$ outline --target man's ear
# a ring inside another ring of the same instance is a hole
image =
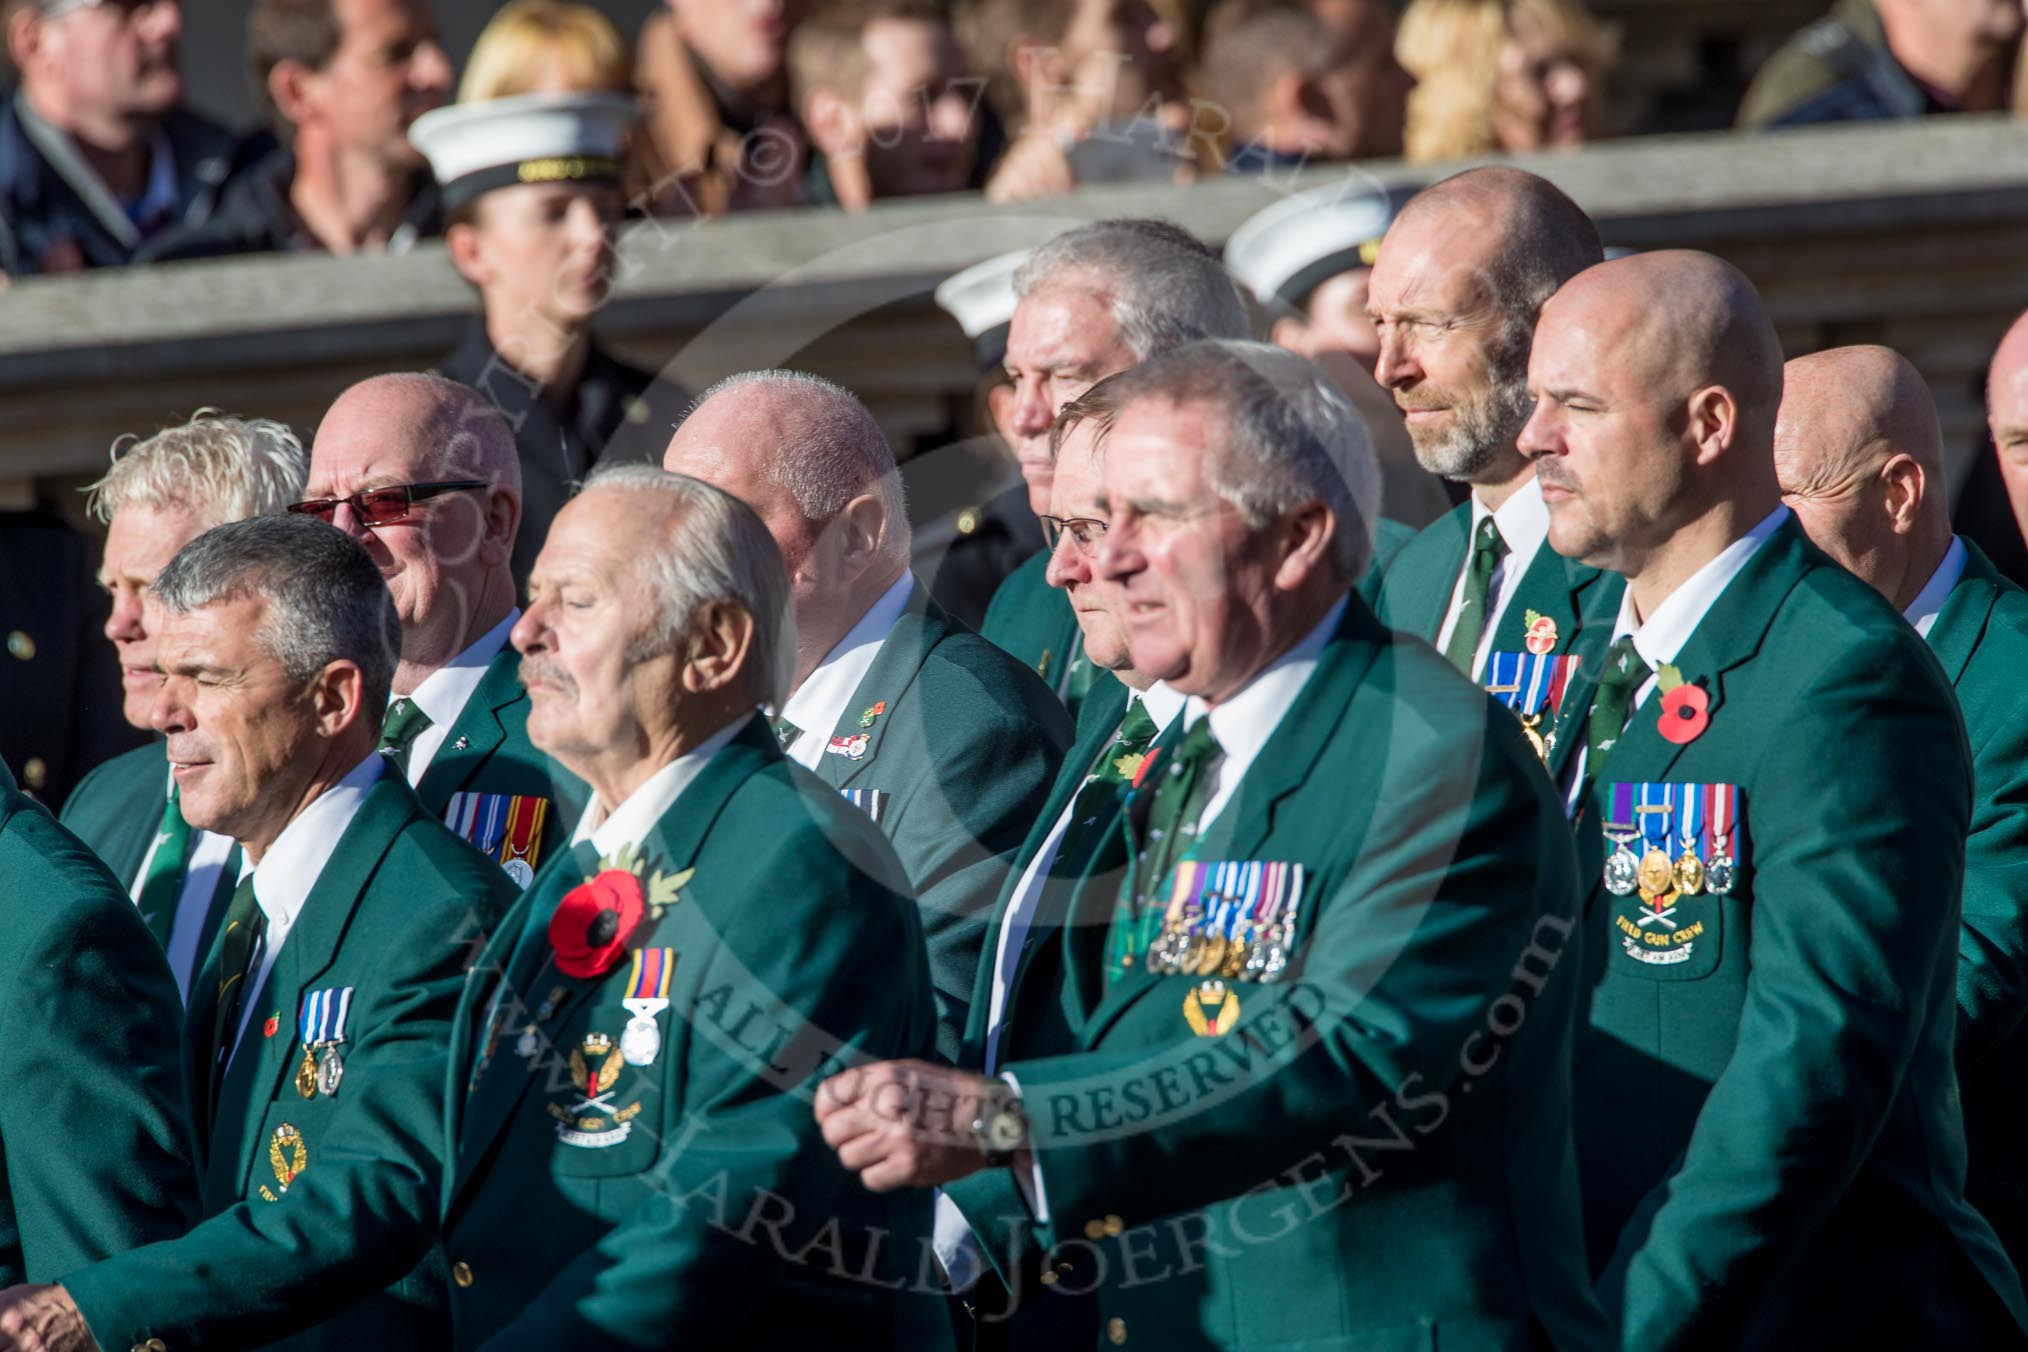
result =
[[[1281,555],[1274,577],[1275,586],[1282,591],[1295,591],[1320,569],[1326,567],[1336,532],[1346,524],[1339,521],[1331,508],[1321,500],[1313,500],[1299,506],[1285,516],[1280,533],[1279,547]]]
[[[744,678],[755,636],[755,618],[744,607],[725,599],[705,604],[694,617],[681,673],[682,686],[691,695],[719,692]]]
[[[1309,326],[1305,320],[1293,314],[1283,314],[1272,321],[1269,333],[1269,341],[1274,345],[1306,357],[1310,356],[1309,343]]]
[[[1908,535],[1915,529],[1926,488],[1926,476],[1920,465],[1907,453],[1895,453],[1878,470],[1892,530],[1898,535]]]
[[[454,267],[468,283],[483,290],[491,279],[492,274],[478,229],[472,224],[460,222],[449,226],[445,234],[446,252]]]
[[[279,115],[292,126],[300,126],[314,111],[308,85],[315,72],[303,63],[292,59],[282,59],[269,70],[266,82],[268,95]]]
[[[803,121],[812,143],[828,160],[859,156],[864,150],[863,125],[856,109],[837,91],[829,87],[816,87],[806,97],[803,104]]]
[[[23,4],[17,7],[9,19],[5,36],[8,56],[17,73],[28,70],[41,50],[44,33],[43,22],[34,4]]]
[[[1739,425],[1739,409],[1735,396],[1723,386],[1713,385],[1698,389],[1690,396],[1686,411],[1686,433],[1696,449],[1695,463],[1702,467],[1712,465],[1737,440]]]
[[[833,522],[830,529],[844,532],[841,561],[855,574],[867,570],[878,556],[891,525],[886,519],[884,503],[876,494],[866,493],[853,498]]]
[[[330,663],[311,680],[307,694],[318,734],[328,740],[336,738],[366,715],[363,706],[363,673],[357,663],[341,659]]]
[[[519,496],[507,488],[496,486],[486,494],[484,529],[480,545],[481,561],[495,567],[505,564],[511,557],[523,510]]]

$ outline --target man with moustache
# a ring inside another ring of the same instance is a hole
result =
[[[198,1129],[204,1219],[187,1233],[60,1273],[54,1284],[15,1287],[0,1297],[0,1336],[40,1352],[91,1352],[92,1348],[277,1345],[303,1349],[445,1344],[446,1281],[432,1226],[442,1186],[445,1046],[475,937],[487,933],[515,895],[508,881],[431,817],[375,747],[401,640],[394,604],[371,558],[341,532],[297,515],[216,526],[185,545],[152,584],[162,615],[155,657],[165,681],[153,707],[191,824],[233,836],[248,864],[193,992],[184,1059],[185,1084]]]
[[[288,509],[335,525],[357,541],[379,567],[394,598],[403,635],[378,747],[428,810],[502,867],[522,888],[569,829],[561,800],[577,790],[530,743],[526,730],[528,706],[508,637],[519,614],[511,565],[522,524],[520,462],[514,441],[492,405],[472,388],[429,374],[399,373],[367,379],[339,396],[318,429],[305,498]]]
[[[1618,601],[1618,581],[1543,549],[1548,519],[1531,463],[1514,445],[1531,407],[1526,375],[1530,341],[1540,307],[1564,281],[1603,258],[1597,229],[1578,207],[1546,180],[1514,168],[1487,168],[1461,173],[1414,196],[1387,231],[1373,268],[1368,304],[1381,344],[1376,376],[1403,409],[1417,458],[1428,471],[1470,486],[1470,499],[1422,531],[1369,587],[1378,616],[1388,625],[1431,642],[1468,676],[1484,677],[1493,653],[1568,656],[1587,625],[1609,619]]]
[[[1581,1267],[1565,1076],[1579,972],[1560,958],[1577,897],[1563,813],[1510,718],[1424,647],[1384,630],[1351,587],[1367,565],[1379,475],[1356,414],[1328,378],[1300,357],[1265,345],[1207,341],[1158,357],[1109,382],[1100,474],[1108,523],[1092,570],[1121,596],[1132,668],[1186,696],[1182,735],[1097,822],[1103,844],[1044,887],[1055,965],[1016,977],[996,1078],[909,1062],[846,1071],[820,1089],[816,1112],[839,1158],[875,1190],[942,1185],[1008,1283],[1040,1261],[1094,1260],[1099,1322],[1109,1343],[1240,1348],[1338,1344],[1389,1327],[1471,1344],[1603,1347],[1608,1336]],[[1486,1045],[1489,1007],[1511,1035]]]
[[[89,490],[88,511],[107,528],[99,582],[112,599],[105,632],[119,656],[125,720],[152,733],[151,716],[164,681],[155,661],[157,618],[146,603],[154,578],[185,543],[217,524],[279,512],[300,496],[306,471],[304,451],[294,434],[280,423],[203,414],[128,447]],[[163,743],[151,743],[107,762],[86,778],[64,804],[62,822],[94,851],[126,889],[167,957],[178,988],[187,998],[194,973],[207,953],[241,871],[241,852],[230,836],[194,827],[184,818]]]
[[[1969,1160],[1965,1197],[1993,1224],[2018,1272],[2028,1261],[2028,1181],[2013,1136],[2028,1107],[2028,1042],[2020,1028],[2028,1003],[2028,923],[2024,923],[2023,857],[2028,845],[2028,722],[2019,718],[2015,696],[2021,672],[2028,669],[2028,594],[2003,578],[1974,543],[1952,534],[1947,508],[1941,432],[1930,391],[1912,364],[1889,348],[1852,346],[1789,361],[1775,439],[1775,465],[1783,497],[1812,541],[1884,596],[1923,637],[1953,684],[1973,752],[1974,792],[1958,940],[1956,1048]]]
[[[782,754],[758,708],[782,703],[797,662],[788,574],[764,524],[736,499],[699,481],[633,465],[599,470],[559,516],[533,573],[529,607],[515,628],[536,742],[583,778],[594,794],[567,852],[555,855],[482,958],[452,1034],[453,1176],[444,1194],[455,1331],[441,1346],[546,1349],[615,1345],[790,1347],[820,1336],[828,1347],[946,1348],[951,1330],[942,1300],[911,1285],[930,1223],[926,1196],[870,1196],[825,1151],[806,1102],[817,1078],[839,1064],[929,1051],[935,1019],[921,933],[898,864],[867,817]]]
[[[1015,451],[1035,515],[1047,515],[1051,472],[1047,432],[1060,409],[1098,381],[1161,352],[1200,338],[1246,339],[1251,329],[1237,289],[1212,250],[1174,224],[1124,217],[1066,231],[1033,251],[1014,278],[1018,298],[1006,340],[1005,367],[1013,388],[1000,429]],[[1037,671],[1074,712],[1099,673],[1084,659],[1077,624],[1061,593],[1045,581],[1049,550],[1036,554],[998,588],[979,632]]]
[[[797,647],[793,684],[774,724],[782,751],[866,810],[899,856],[919,906],[938,1003],[938,1053],[953,1058],[967,1023],[986,924],[1013,855],[1039,811],[1073,734],[1070,720],[1045,686],[1011,657],[949,617],[913,574],[908,522],[893,454],[873,417],[848,391],[804,373],[776,371],[734,375],[707,391],[670,441],[664,465],[730,492],[761,515],[789,567]]]
[[[1747,279],[1709,255],[1663,251],[1585,271],[1544,306],[1529,367],[1538,404],[1518,443],[1537,465],[1556,552],[1624,575],[1627,585],[1604,662],[1565,695],[1560,720],[1579,747],[1568,774],[1582,874],[1590,883],[1583,940],[1592,997],[1575,1070],[1578,1156],[1592,1266],[1626,1349],[1873,1344],[1991,1346],[2018,1344],[2028,1309],[1994,1232],[1963,1200],[1965,1150],[1952,1065],[1959,925],[1973,769],[1961,718],[1939,665],[1889,603],[1811,546],[1782,502],[1773,449],[1783,361],[1774,328]],[[1853,1299],[1869,1291],[1921,1292],[1920,1299]]]

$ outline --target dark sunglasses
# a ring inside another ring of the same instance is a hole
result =
[[[341,504],[350,505],[355,517],[368,528],[402,523],[410,516],[414,504],[449,492],[491,489],[493,485],[488,481],[460,480],[392,486],[363,491],[346,497],[307,500],[287,505],[287,512],[311,516],[328,523],[334,522],[336,511]]]

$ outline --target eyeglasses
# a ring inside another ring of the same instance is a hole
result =
[[[408,519],[415,504],[449,492],[491,489],[492,485],[489,481],[462,480],[391,486],[363,491],[346,497],[314,499],[288,504],[287,512],[311,516],[333,524],[337,508],[342,504],[351,506],[353,514],[363,525],[372,528],[401,523]]]
[[[1108,527],[1107,521],[1091,518],[1062,518],[1043,514],[1040,518],[1048,548],[1053,551],[1066,533],[1081,553],[1089,554],[1096,550],[1102,542]]]

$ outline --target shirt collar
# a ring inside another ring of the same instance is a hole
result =
[[[1148,713],[1158,730],[1166,728],[1185,707],[1188,702],[1187,698],[1164,683],[1157,682],[1144,692],[1129,690],[1129,705],[1137,701],[1145,704]]]
[[[1745,535],[1734,541],[1672,592],[1644,622],[1636,621],[1631,587],[1624,595],[1613,639],[1632,634],[1635,650],[1652,671],[1674,662],[1706,614],[1767,539],[1790,518],[1789,508],[1780,504]]]
[[[291,927],[381,771],[385,760],[376,750],[356,765],[339,782],[326,789],[287,824],[253,870],[255,898],[271,927]]]
[[[828,738],[874,662],[885,639],[906,608],[915,584],[913,574],[907,571],[876,600],[786,702],[780,714],[807,735]]]
[[[1349,601],[1341,598],[1317,625],[1230,699],[1210,710],[1211,729],[1228,766],[1239,766],[1241,775],[1265,745],[1311,675],[1326,645],[1342,620]],[[1186,729],[1205,713],[1206,706],[1200,698],[1190,697],[1185,710]]]
[[[656,772],[611,812],[601,816],[601,806],[595,794],[580,820],[570,843],[574,846],[588,841],[603,859],[612,856],[623,846],[640,844],[720,750],[731,741],[752,715],[735,720]]]
[[[492,662],[506,645],[508,636],[521,613],[517,607],[475,642],[443,666],[430,673],[409,697],[428,715],[432,727],[449,728],[461,713]]]
[[[1904,612],[1904,616],[1926,640],[1934,623],[1961,577],[1967,558],[1967,551],[1962,540],[1954,536],[1944,558],[1921,591]]]
[[[1549,518],[1539,479],[1531,476],[1528,482],[1509,496],[1498,510],[1489,510],[1475,493],[1471,498],[1471,538],[1475,540],[1481,522],[1489,515],[1493,518],[1509,555],[1519,559],[1530,560],[1546,539]]]

